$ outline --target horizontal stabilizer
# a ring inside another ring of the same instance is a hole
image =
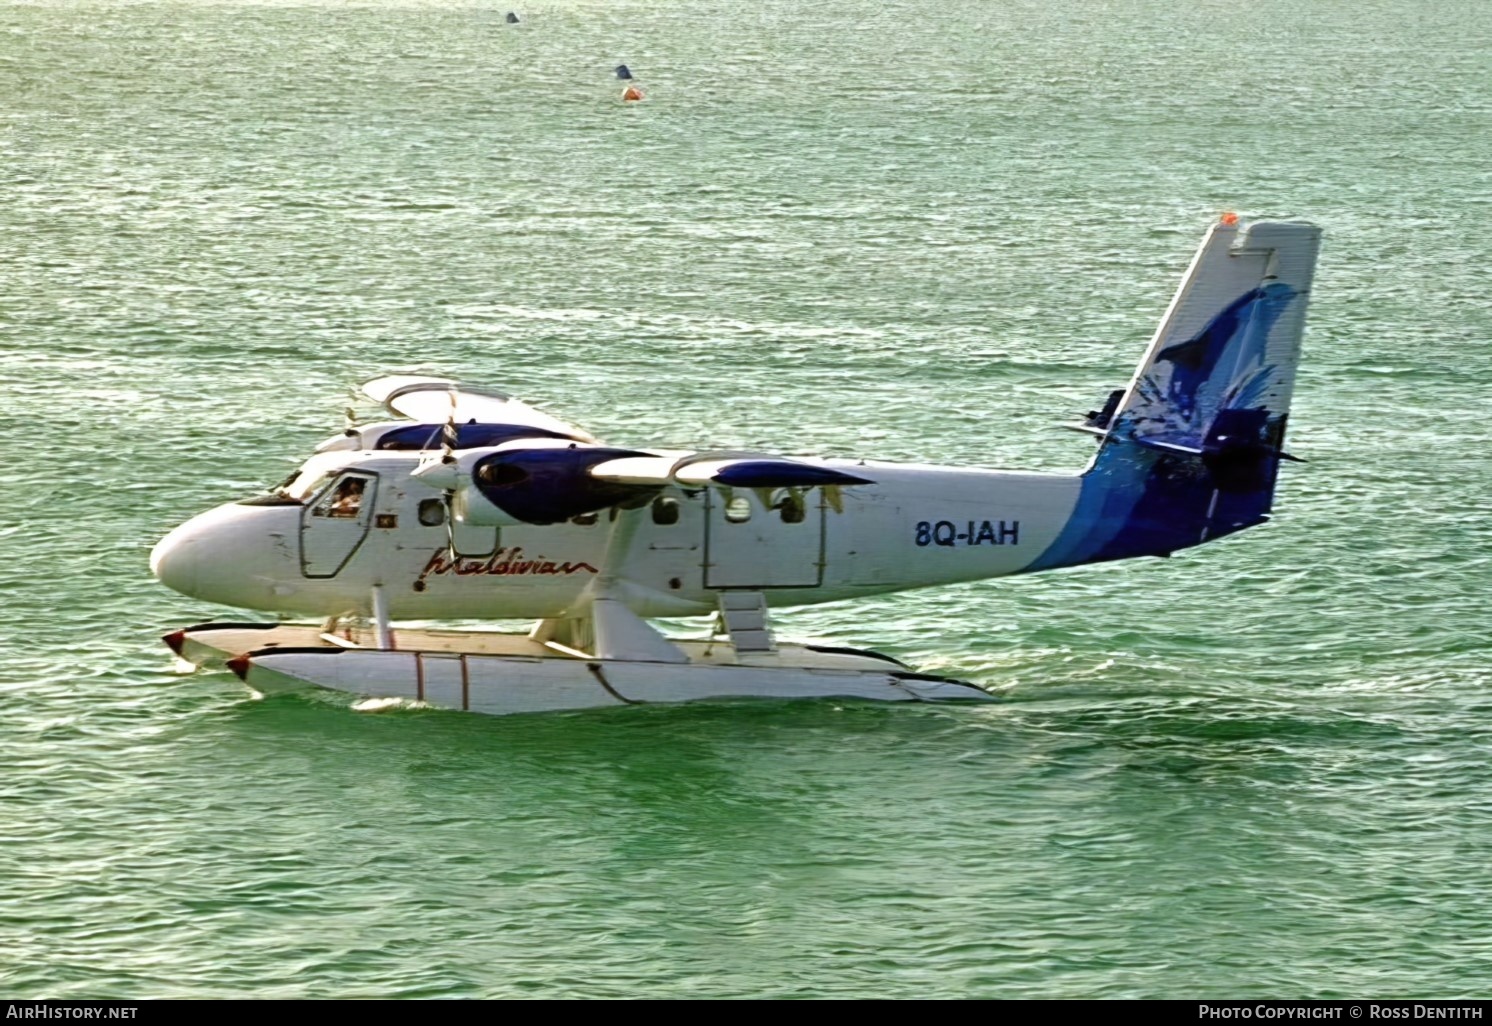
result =
[[[1202,458],[1217,454],[1217,445],[1198,446],[1186,441],[1179,441],[1162,437],[1135,435],[1127,440],[1144,448],[1164,453]],[[1283,460],[1299,463],[1308,462],[1303,459],[1282,451],[1271,451],[1270,455]]]
[[[1184,442],[1175,441],[1153,436],[1136,436],[1129,440],[1145,448],[1160,452],[1181,455],[1200,457],[1204,455],[1204,448]]]

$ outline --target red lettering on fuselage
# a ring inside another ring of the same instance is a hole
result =
[[[524,559],[522,547],[515,546],[510,548],[500,548],[490,557],[453,557],[445,551],[434,552],[417,579],[421,583],[427,576],[453,574],[460,577],[479,575],[508,576],[538,575],[551,576],[570,575],[578,573],[598,573],[598,569],[586,562],[566,562],[558,563],[541,559]]]

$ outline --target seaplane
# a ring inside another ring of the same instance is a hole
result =
[[[1041,473],[706,449],[687,451],[614,445],[500,391],[429,375],[391,374],[362,384],[360,393],[383,413],[327,440],[280,486],[188,519],[154,545],[149,567],[162,584],[199,600],[277,614],[273,622],[207,622],[171,632],[163,639],[189,667],[226,664],[254,693],[323,688],[378,702],[507,714],[706,700],[819,698],[922,702],[994,700],[994,688],[922,672],[876,652],[778,640],[770,610],[1135,557],[1163,557],[1261,524],[1270,519],[1294,384],[1321,232],[1314,224],[1285,221],[1240,222],[1227,214],[1209,228],[1131,380],[1073,427],[1096,440],[1096,451],[1080,473]],[[694,638],[671,637],[650,620],[708,618]],[[429,626],[453,620],[533,622],[522,631]]]

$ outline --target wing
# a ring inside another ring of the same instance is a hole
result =
[[[830,467],[819,461],[812,462],[762,454],[735,452],[702,452],[693,454],[647,455],[624,454],[588,467],[589,475],[599,481],[614,485],[655,488],[671,484],[686,488],[716,487],[724,489],[743,488],[757,490],[766,505],[772,505],[767,493],[780,489],[799,491],[820,488],[825,499],[836,512],[842,512],[841,488],[848,486],[872,484],[871,480]]]
[[[627,509],[646,503],[669,484],[688,489],[750,489],[770,493],[784,488],[798,494],[820,488],[831,509],[842,511],[841,488],[872,483],[868,480],[821,464],[776,457],[727,453],[663,454],[607,447],[552,438],[532,438],[499,446],[427,456],[412,475],[429,487],[450,493],[456,520],[475,525],[552,524],[612,507]],[[773,504],[768,493],[762,503]]]
[[[658,486],[672,484],[688,487],[716,486],[754,488],[803,488],[868,484],[869,480],[816,463],[773,456],[742,453],[712,453],[704,452],[680,456],[631,456],[614,459],[592,466],[588,473],[596,479],[622,484]]]
[[[544,413],[500,391],[463,385],[448,379],[409,375],[391,375],[374,379],[362,385],[360,392],[392,413],[424,423],[439,424],[451,421],[461,425],[472,423],[533,428],[550,435],[591,443],[598,441],[582,429]]]

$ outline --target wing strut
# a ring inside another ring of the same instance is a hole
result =
[[[666,663],[688,663],[686,654],[628,607],[624,597],[626,586],[619,572],[625,564],[643,514],[641,509],[629,510],[614,507],[606,548],[598,574],[577,604],[578,616],[538,621],[529,637],[565,654],[605,660],[609,659]]]

